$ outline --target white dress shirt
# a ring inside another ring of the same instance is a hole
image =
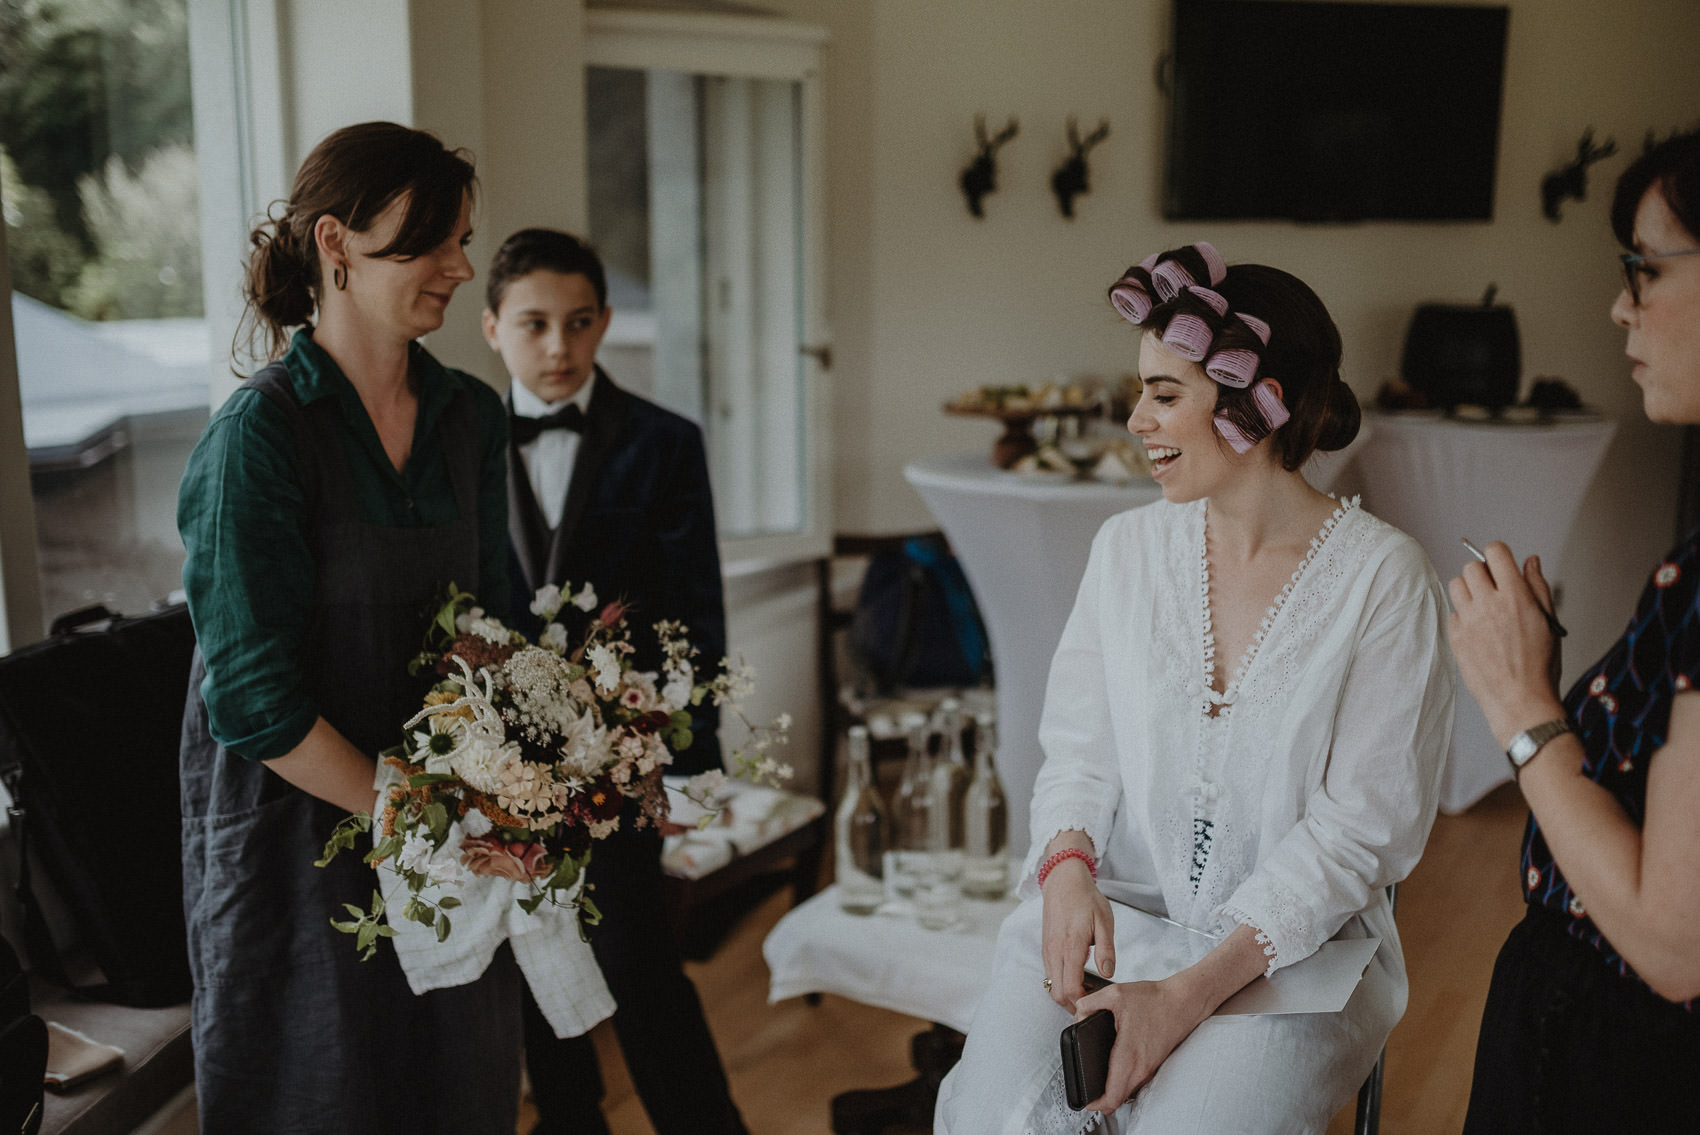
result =
[[[520,456],[526,468],[534,496],[551,531],[560,524],[581,440],[581,433],[566,429],[550,429],[544,431],[534,440],[519,447]],[[515,414],[522,417],[539,418],[573,405],[588,413],[596,377],[594,372],[571,398],[546,403],[516,379],[511,380],[510,393]]]

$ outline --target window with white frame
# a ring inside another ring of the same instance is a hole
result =
[[[825,401],[819,273],[821,215],[820,43],[819,30],[757,18],[594,10],[588,13],[587,119],[589,234],[608,266],[613,319],[600,356],[617,379],[704,425],[721,535],[729,562],[802,557],[823,552],[831,531],[824,480],[826,441],[817,413]]]

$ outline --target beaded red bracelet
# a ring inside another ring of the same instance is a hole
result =
[[[1094,857],[1086,851],[1076,848],[1068,848],[1055,853],[1047,858],[1037,871],[1037,885],[1042,888],[1048,876],[1055,867],[1068,859],[1075,858],[1084,862],[1094,881],[1097,876],[1097,863]]]

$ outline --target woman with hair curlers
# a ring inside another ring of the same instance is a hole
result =
[[[1165,500],[1112,517],[1100,531],[1052,667],[1040,735],[1046,758],[1034,788],[1030,851],[1017,892],[1024,901],[1001,928],[995,979],[979,1007],[960,1063],[940,1088],[936,1130],[959,1133],[1039,1131],[1060,1087],[1059,1030],[1101,1009],[1113,1013],[1117,1032],[1103,1095],[1087,1104],[1116,1132],[1320,1132],[1363,1081],[1407,1002],[1404,962],[1386,891],[1417,863],[1433,819],[1456,686],[1442,628],[1440,581],[1417,543],[1359,508],[1316,492],[1298,471],[1313,451],[1342,449],[1357,433],[1359,407],[1339,375],[1341,339],[1323,304],[1303,282],[1270,266],[1226,264],[1209,243],[1150,256],[1110,287],[1111,305],[1139,330],[1140,397],[1127,425],[1144,443]],[[1217,1007],[1253,979],[1305,959],[1330,939],[1372,936],[1381,943],[1342,1012],[1212,1017]],[[1116,978],[1114,898],[1211,936],[1195,963],[1166,978],[1085,991],[1085,965]]]

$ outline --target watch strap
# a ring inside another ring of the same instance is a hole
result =
[[[1513,736],[1507,746],[1506,754],[1515,776],[1551,740],[1565,733],[1572,732],[1567,718],[1557,718],[1536,725]]]

